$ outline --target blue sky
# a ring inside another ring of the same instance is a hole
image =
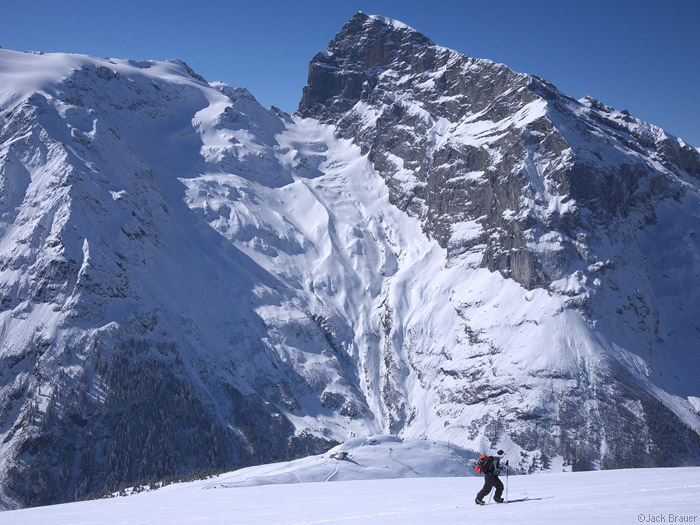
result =
[[[205,78],[247,88],[266,106],[275,105],[290,113],[296,109],[312,55],[321,50],[356,11],[385,15],[405,22],[429,36],[435,42],[471,56],[503,62],[515,70],[540,75],[574,98],[590,95],[619,109],[627,108],[632,115],[658,125],[700,147],[700,0],[638,1],[619,0],[572,2],[561,0],[516,0],[408,2],[404,1],[321,1],[125,0],[118,2],[74,0],[0,0],[3,22],[0,34],[0,46],[10,49],[72,52],[132,59],[154,59],[181,58]]]

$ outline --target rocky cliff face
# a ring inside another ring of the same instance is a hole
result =
[[[311,63],[308,83],[296,116],[262,108],[247,91],[205,81],[180,61],[140,62],[0,51],[0,269],[0,504],[6,507],[64,501],[141,480],[308,455],[356,435],[383,433],[448,440],[478,450],[503,447],[521,470],[640,466],[700,463],[700,393],[697,389],[700,294],[700,154],[677,138],[592,99],[572,100],[544,80],[448,50],[398,21],[358,13]]]
[[[686,173],[696,181],[700,176],[699,152],[682,142],[592,99],[574,101],[540,78],[514,72],[502,64],[472,58],[436,45],[422,34],[395,21],[358,13],[310,64],[308,81],[299,108],[300,115],[335,124],[342,136],[354,139],[368,155],[389,186],[393,205],[421,218],[425,231],[447,249],[450,258],[472,253],[480,257],[480,266],[499,271],[527,288],[546,287],[566,273],[576,262],[585,263],[585,241],[576,238],[627,215],[636,204],[653,206],[651,192],[640,191],[640,186],[652,186],[659,199],[679,194],[681,188],[662,176],[653,161],[676,173]],[[531,248],[553,232],[558,232],[560,249],[554,259]]]
[[[565,308],[592,331],[586,335],[574,329],[563,342],[558,334],[568,323],[539,338],[538,347],[522,361],[530,376],[547,378],[553,391],[549,400],[523,405],[526,390],[543,388],[494,367],[494,360],[449,373],[463,380],[458,389],[447,397],[468,405],[489,400],[505,409],[500,418],[484,415],[469,436],[484,430],[494,443],[506,434],[525,449],[540,449],[545,456],[561,453],[579,467],[652,464],[665,445],[670,427],[680,432],[684,461],[697,457],[697,413],[685,413],[682,422],[666,408],[669,398],[660,394],[659,385],[675,393],[692,393],[679,386],[693,379],[678,376],[678,368],[697,370],[698,322],[686,313],[698,305],[695,292],[678,292],[668,269],[683,259],[682,281],[698,279],[696,231],[700,157],[697,150],[656,128],[590,98],[574,101],[540,78],[513,72],[502,64],[471,58],[437,45],[411,28],[390,19],[358,13],[310,64],[308,83],[299,107],[300,115],[335,124],[339,134],[357,142],[386,182],[392,204],[420,219],[424,232],[445,248],[447,265],[494,270],[531,291],[541,290],[564,299]],[[490,354],[511,353],[524,342],[511,339],[502,347],[468,326],[474,321],[458,306],[470,347],[486,345]],[[532,366],[541,353],[553,353],[549,368]],[[573,357],[577,364],[564,373],[557,372],[558,362]],[[616,433],[615,428],[637,428],[635,432]],[[514,322],[505,318],[495,322],[502,326]]]

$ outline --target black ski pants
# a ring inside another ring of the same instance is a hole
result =
[[[495,473],[490,474],[485,474],[485,482],[483,487],[477,495],[477,499],[483,500],[490,492],[493,487],[496,487],[495,497],[499,499],[502,495],[504,488],[503,484]]]

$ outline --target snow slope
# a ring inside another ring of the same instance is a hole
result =
[[[695,524],[700,518],[700,468],[669,468],[563,473],[508,477],[510,504],[478,507],[472,501],[482,485],[482,479],[475,477],[421,477],[398,479],[373,479],[324,483],[306,483],[301,480],[293,484],[213,489],[204,482],[168,486],[159,490],[121,498],[74,503],[6,512],[2,514],[4,525],[20,525],[122,525],[176,523],[235,523],[243,525],[292,525],[334,523],[425,525],[453,525],[457,523],[501,524],[507,522],[522,524],[569,523],[612,525],[655,521],[680,522],[680,516]]]
[[[462,448],[445,442],[401,438],[381,435],[364,438],[354,438],[330,450],[326,453],[289,462],[250,467],[206,480],[202,487],[207,489],[228,488],[269,484],[286,484],[318,482],[421,477],[459,477],[476,475],[474,465],[480,454]],[[347,453],[347,458],[340,460],[332,457],[341,452]]]

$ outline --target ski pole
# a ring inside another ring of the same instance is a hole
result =
[[[508,503],[508,489],[509,471],[509,467],[507,462],[506,464],[506,473],[507,475],[506,480],[507,478],[506,485],[506,503]]]

